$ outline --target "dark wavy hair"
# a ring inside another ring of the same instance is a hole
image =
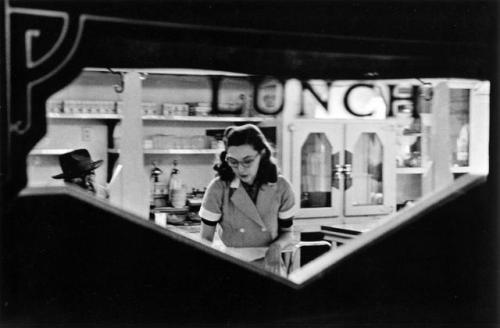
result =
[[[225,149],[219,156],[219,160],[220,162],[214,165],[214,170],[216,170],[222,181],[232,181],[236,175],[226,161],[227,149],[231,146],[251,145],[257,152],[261,153],[263,149],[264,152],[261,157],[256,177],[256,181],[260,183],[277,182],[278,169],[272,156],[272,150],[264,135],[258,127],[252,124],[247,124],[240,126],[231,126],[226,128],[224,132],[223,139],[225,145]]]

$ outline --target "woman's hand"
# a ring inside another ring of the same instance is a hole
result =
[[[283,270],[282,271],[281,249],[281,245],[278,243],[274,243],[272,244],[271,244],[266,253],[264,261],[264,268],[269,271],[276,274],[280,275]]]

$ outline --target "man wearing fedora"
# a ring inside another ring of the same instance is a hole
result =
[[[53,176],[54,179],[64,179],[65,183],[76,185],[93,194],[96,195],[97,191],[96,187],[100,187],[94,182],[95,174],[94,170],[98,168],[103,162],[103,160],[92,161],[90,154],[87,149],[77,149],[59,156],[59,160],[62,171],[62,173]]]

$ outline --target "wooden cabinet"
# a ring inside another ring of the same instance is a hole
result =
[[[395,156],[394,152],[395,136],[393,125],[384,121],[308,120],[297,120],[288,125],[291,132],[292,149],[291,158],[291,175],[299,211],[298,217],[341,217],[389,214],[395,210]]]

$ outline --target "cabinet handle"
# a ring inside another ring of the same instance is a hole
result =
[[[352,168],[351,164],[339,165],[341,164],[336,164],[334,169],[333,172],[333,181],[332,186],[338,189],[339,187],[340,180],[343,179],[344,181],[345,190],[349,189],[352,185]]]
[[[353,156],[352,152],[348,151],[349,150],[344,150],[345,162],[344,168],[345,180],[345,185],[344,183],[345,190],[348,190],[352,185],[352,162]]]
[[[345,183],[345,190],[348,190],[352,185],[352,165],[350,164],[346,164],[344,165]]]
[[[342,167],[339,163],[340,159],[339,152],[337,152],[331,155],[332,174],[331,177],[332,178],[331,185],[334,188],[339,189],[340,185],[340,180],[342,177]]]

